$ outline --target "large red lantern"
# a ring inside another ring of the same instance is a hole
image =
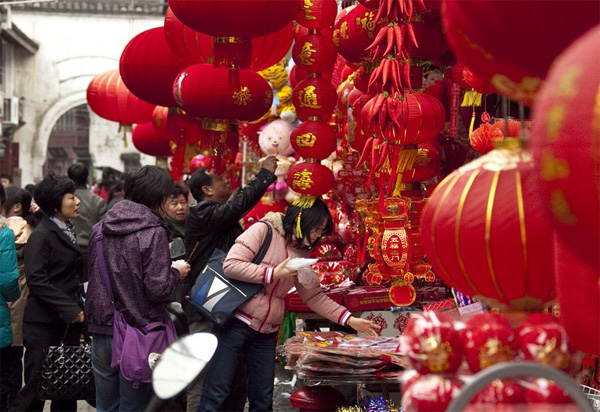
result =
[[[333,24],[337,13],[337,4],[335,0],[321,0],[317,1],[313,0],[302,0],[301,4],[301,8],[297,13],[295,17],[296,22],[301,26],[305,27],[312,30],[316,30],[324,28]]]
[[[142,32],[133,38],[127,45],[121,54],[120,63],[120,74],[128,89],[135,95],[141,99],[154,104],[168,107],[177,106],[172,94],[173,81],[182,69],[186,67],[187,63],[172,51],[165,39],[163,27],[159,27]]]
[[[338,52],[343,58],[352,63],[357,64],[363,63],[369,59],[369,52],[365,50],[373,41],[383,24],[385,19],[375,23],[374,19],[376,15],[376,11],[367,8],[360,4],[348,7],[339,13],[344,15],[334,24],[333,40],[338,48]]]
[[[453,56],[443,31],[440,12],[428,10],[424,13],[420,14],[412,24],[414,30],[415,36],[418,40],[418,48],[413,47],[410,43],[411,48],[409,54],[411,59],[416,60],[428,60],[433,61],[435,65],[440,66],[452,65],[453,61]]]
[[[156,106],[138,98],[129,91],[123,82],[117,69],[108,71],[97,76],[89,83],[87,90],[87,101],[92,111],[102,118],[124,124],[144,123],[151,120],[153,111]]]
[[[555,284],[553,278],[552,242],[553,230],[544,215],[545,206],[536,191],[535,172],[530,154],[520,149],[497,149],[460,168],[445,178],[436,188],[423,212],[421,223],[423,246],[436,274],[447,284],[466,294],[491,305],[517,310],[540,310],[555,299]],[[508,145],[517,141],[512,139],[503,142]]]
[[[190,64],[213,63],[214,47],[216,38],[196,31],[186,26],[168,8],[165,18],[164,28],[166,40],[174,52]],[[294,36],[294,24],[291,22],[278,31],[264,36],[254,37],[249,40],[251,45],[251,54],[249,66],[239,68],[250,68],[259,71],[269,67],[281,60],[291,48]]]
[[[327,123],[315,121],[306,121],[295,127],[290,136],[291,145],[295,151],[304,158],[314,158],[320,160],[327,158],[337,147],[337,140],[335,130]]]
[[[556,60],[548,78],[540,92],[535,106],[533,127],[531,131],[531,141],[546,210],[550,211],[553,222],[560,236],[565,239],[565,244],[593,267],[600,268],[600,124],[599,101],[600,73],[597,69],[600,64],[600,25],[572,45],[567,51]]]
[[[198,117],[232,120],[253,121],[263,116],[272,107],[273,95],[272,88],[264,78],[254,71],[247,69],[232,70],[224,68],[217,68],[207,64],[197,64],[188,67],[178,75],[173,85],[173,92],[179,105],[188,113]]]
[[[337,95],[335,87],[329,81],[321,78],[310,77],[299,82],[294,89],[292,100],[297,113],[298,118],[303,121],[308,120],[312,117],[320,117],[327,120],[331,115],[335,107],[337,100]]]
[[[318,163],[300,162],[292,166],[288,172],[287,183],[292,190],[303,195],[317,196],[321,196],[327,193],[333,186],[335,181],[332,171],[328,168]]]
[[[287,25],[294,17],[301,6],[301,0],[230,0],[226,1],[218,0],[169,0],[168,3],[174,14],[187,26],[199,32],[216,37],[257,37],[278,31]]]
[[[163,136],[160,135],[151,122],[137,124],[134,128],[132,135],[132,142],[136,149],[142,153],[152,156],[161,157],[167,157],[172,155],[171,147]]]
[[[309,34],[296,41],[292,50],[292,54],[294,61],[299,68],[310,73],[322,73],[326,71],[330,71],[333,67],[335,63],[337,55],[337,51],[336,47],[331,39],[319,34]]]
[[[553,60],[574,40],[598,23],[600,14],[600,2],[583,0],[548,0],[538,1],[482,0],[476,3],[466,0],[445,0],[443,4],[443,22],[447,38],[459,61],[463,62],[478,76],[485,82],[490,82],[498,91],[519,101],[529,104],[533,101],[538,90],[547,74]]]

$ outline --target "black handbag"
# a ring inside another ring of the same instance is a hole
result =
[[[38,394],[39,399],[54,400],[95,400],[95,382],[92,368],[91,347],[89,337],[86,331],[83,345],[77,346],[68,346],[64,344],[69,328],[68,326],[60,346],[51,346],[45,349],[45,354],[39,379]]]
[[[237,308],[258,293],[264,288],[264,284],[250,283],[228,278],[223,272],[223,262],[226,256],[225,252],[215,248],[206,266],[199,275],[189,294],[186,298],[196,310],[206,318],[221,326],[225,325],[229,320]],[[267,225],[267,234],[260,248],[252,262],[258,264],[262,261],[270,246],[272,235],[272,229],[270,225],[264,222],[259,222]]]

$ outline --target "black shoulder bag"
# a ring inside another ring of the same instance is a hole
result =
[[[223,265],[226,253],[219,249],[215,249],[212,254],[206,266],[199,275],[189,294],[186,298],[198,312],[220,326],[225,325],[239,306],[243,304],[263,289],[264,284],[250,283],[229,278],[224,274]],[[267,225],[267,233],[262,245],[252,261],[255,265],[261,263],[269,248],[272,237],[272,227],[265,222],[258,222]]]

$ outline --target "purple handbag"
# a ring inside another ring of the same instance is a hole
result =
[[[134,389],[140,382],[147,383],[152,382],[152,366],[168,346],[177,339],[177,334],[173,323],[165,308],[163,321],[152,322],[140,328],[129,325],[121,313],[115,309],[113,321],[113,337],[111,367],[120,369],[121,374],[128,380],[134,382]],[[105,287],[114,306],[114,297],[106,263],[104,257],[102,241],[102,227],[96,233],[96,240],[99,269]]]

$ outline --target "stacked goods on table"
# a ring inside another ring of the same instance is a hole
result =
[[[476,373],[495,364],[513,361],[533,361],[572,374],[576,369],[580,356],[568,342],[566,331],[552,315],[542,313],[522,314],[481,313],[470,318],[454,318],[446,313],[427,311],[412,315],[400,339],[401,353],[408,359],[413,369],[403,374],[403,392],[402,405],[407,412],[416,411],[422,412],[446,410],[451,402],[460,392],[463,385],[473,379]],[[468,411],[509,410],[531,410],[546,411],[553,410],[552,404],[558,410],[578,410],[560,386],[547,379],[523,376],[516,379],[496,380],[479,392],[471,402]]]
[[[296,336],[287,340],[284,345],[280,347],[280,351],[286,358],[287,367],[295,369],[299,377],[308,381],[338,383],[374,382],[390,381],[397,382],[401,372],[406,363],[398,351],[398,340],[393,338],[375,337],[362,337],[342,332],[297,332]]]

